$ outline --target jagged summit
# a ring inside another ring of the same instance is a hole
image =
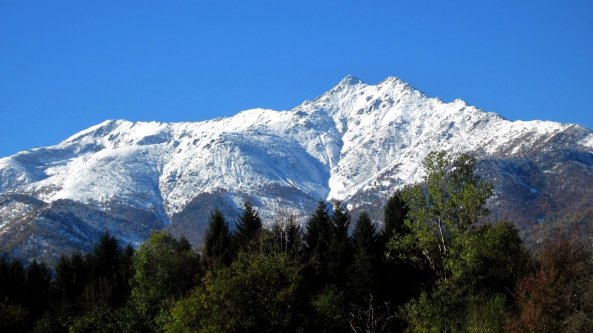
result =
[[[36,149],[0,159],[0,245],[28,253],[34,249],[49,251],[58,241],[78,248],[90,242],[95,233],[108,229],[127,241],[139,242],[154,228],[167,228],[198,243],[210,209],[223,209],[233,220],[243,201],[250,200],[269,221],[276,213],[290,210],[302,216],[310,212],[319,199],[345,201],[351,209],[380,209],[383,200],[396,189],[422,179],[422,160],[430,151],[473,152],[485,163],[484,174],[497,182],[497,198],[507,195],[514,199],[496,204],[502,209],[522,200],[515,198],[525,189],[526,197],[533,202],[546,199],[535,195],[532,189],[543,193],[542,183],[532,183],[528,175],[549,179],[562,175],[563,165],[574,167],[571,172],[587,179],[593,164],[593,135],[587,129],[545,121],[513,122],[471,106],[460,100],[447,103],[437,98],[429,97],[398,78],[390,77],[375,85],[368,84],[349,75],[336,86],[317,98],[285,111],[262,109],[247,110],[230,117],[200,122],[167,123],[109,120],[77,133],[56,146]]]
[[[366,85],[366,83],[357,77],[352,75],[348,75],[342,79],[338,84],[338,86],[355,85],[361,84]]]

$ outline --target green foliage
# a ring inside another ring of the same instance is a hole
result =
[[[409,209],[405,223],[407,233],[394,234],[389,243],[391,258],[412,263],[418,267],[428,267],[437,278],[430,288],[425,288],[420,297],[408,303],[403,310],[411,332],[501,332],[505,326],[501,318],[507,317],[509,302],[515,282],[526,272],[529,265],[529,258],[516,229],[508,223],[489,224],[478,226],[478,222],[487,213],[486,202],[492,193],[492,186],[482,181],[475,173],[476,160],[468,155],[461,155],[454,159],[443,152],[430,153],[424,163],[426,169],[425,184],[406,188],[401,194]]]
[[[510,310],[507,298],[499,293],[497,295],[484,297],[483,296],[479,296],[471,298],[467,307],[467,313],[464,327],[464,331],[468,333],[505,333],[505,325],[510,315]]]
[[[208,266],[212,268],[221,266],[222,265],[228,265],[232,259],[231,242],[231,236],[228,225],[222,213],[216,209],[211,214],[208,229],[204,238],[205,243],[203,252]]]
[[[82,332],[111,331],[115,324],[116,312],[123,307],[128,301],[131,289],[129,283],[132,273],[131,263],[134,252],[130,246],[122,249],[117,239],[108,234],[103,234],[92,253],[86,255],[74,254],[69,257],[62,257],[56,268],[56,278],[53,283],[54,289],[52,304],[49,310],[35,325],[34,331],[43,332],[56,332],[71,331]]]
[[[85,260],[82,255],[76,253],[69,257],[62,256],[56,268],[56,278],[55,285],[61,301],[68,304],[73,304],[79,300],[87,283],[89,274]]]
[[[311,305],[314,312],[314,319],[313,326],[320,332],[343,332],[347,330],[348,326],[348,321],[345,315],[345,306],[346,304],[344,292],[334,285],[329,285],[311,299]]]
[[[468,296],[457,286],[448,282],[442,282],[430,294],[424,293],[416,300],[408,303],[404,309],[409,332],[470,332],[474,333],[499,332],[504,332],[505,324],[510,312],[507,296],[498,294]]]
[[[2,300],[0,300],[0,331],[5,332],[21,332],[26,331],[27,325],[28,327],[26,320],[28,316],[28,312],[26,308],[21,304],[16,304],[12,303],[9,299],[5,298]]]
[[[403,312],[408,325],[408,331],[413,332],[458,332],[461,330],[464,311],[464,297],[460,293],[451,283],[443,282],[429,293],[423,291],[418,299],[412,301],[406,304]]]
[[[19,303],[23,303],[23,295],[26,288],[25,281],[25,269],[21,263],[17,261],[10,261],[0,257],[0,301],[6,300],[10,302]]]
[[[103,234],[93,253],[86,257],[86,264],[88,271],[88,280],[83,295],[85,304],[92,304],[91,308],[98,306],[104,306],[110,308],[116,308],[124,305],[130,292],[129,280],[131,277],[131,272],[130,268],[133,254],[133,250],[130,246],[125,249],[121,248],[117,239],[109,234]]]
[[[402,197],[401,191],[397,191],[395,194],[388,198],[388,200],[384,208],[384,227],[383,234],[385,239],[389,239],[395,235],[403,235],[406,231],[405,221],[407,217],[408,212],[408,208]]]
[[[343,286],[352,260],[352,247],[350,238],[348,234],[351,220],[350,214],[348,212],[339,202],[336,202],[333,207],[333,213],[330,220],[329,237],[327,241],[329,245],[328,252],[328,258],[327,267],[329,278],[335,283],[340,286]]]
[[[50,271],[44,263],[38,263],[37,261],[33,261],[27,268],[24,275],[24,284],[25,284],[23,304],[28,308],[29,316],[29,320],[34,320],[41,317],[47,308],[49,302],[50,286],[51,278]]]
[[[190,244],[184,239],[178,240],[164,232],[155,232],[140,246],[133,259],[134,274],[131,281],[132,286],[131,297],[132,305],[137,317],[138,322],[148,330],[155,330],[162,322],[167,320],[168,311],[175,301],[185,295],[197,282],[201,271],[200,258],[191,248]]]
[[[355,253],[366,256],[373,256],[377,250],[378,242],[378,238],[376,228],[367,212],[362,212],[359,216],[353,233],[352,240],[354,247]]]
[[[172,311],[172,321],[164,327],[166,332],[292,332],[299,324],[299,314],[297,310],[300,302],[300,282],[297,263],[285,254],[273,253],[269,254],[241,255],[229,268],[222,268],[214,273],[209,273],[205,278],[202,286],[198,287],[190,296],[177,302]]]
[[[255,240],[262,229],[262,221],[258,213],[249,202],[244,202],[244,209],[243,213],[236,224],[236,230],[234,240],[236,249],[239,250],[247,249]]]
[[[154,233],[135,251],[130,247],[122,249],[114,237],[104,234],[91,254],[63,257],[55,268],[55,280],[45,265],[35,262],[26,265],[0,257],[0,331],[5,332],[208,332],[524,332],[593,332],[593,255],[589,245],[566,240],[544,243],[534,261],[525,249],[515,227],[508,223],[488,224],[481,220],[487,212],[486,202],[493,188],[475,174],[476,160],[466,154],[454,158],[442,152],[430,154],[425,161],[426,175],[424,184],[407,187],[390,198],[385,207],[385,229],[379,234],[367,213],[360,214],[350,237],[350,214],[337,202],[331,212],[322,201],[307,221],[304,234],[293,214],[279,214],[270,229],[264,229],[257,212],[248,202],[237,224],[237,233],[233,237],[223,215],[217,210],[212,212],[205,240],[204,257],[209,269],[205,276],[200,257],[185,239],[178,240],[163,232]]]
[[[379,267],[380,261],[380,252],[379,241],[375,227],[367,213],[364,212],[359,215],[352,238],[353,248],[353,253],[352,266],[349,276],[349,292],[357,302],[364,303],[373,292],[378,281],[375,273]]]
[[[330,253],[329,254],[331,231],[331,220],[325,202],[320,201],[314,213],[309,218],[306,225],[306,231],[304,235],[304,252],[303,260],[307,267],[307,277],[310,281],[312,288],[316,289],[326,282],[327,274],[327,269]]]
[[[50,272],[46,265],[38,262],[34,261],[26,267],[19,262],[7,260],[4,258],[0,258],[0,331],[5,332],[22,332],[30,329],[33,322],[41,317],[48,306],[50,287]]]
[[[478,227],[457,241],[462,243],[455,247],[461,250],[456,259],[448,261],[448,267],[451,274],[451,279],[471,293],[482,293],[486,291],[493,293],[503,293],[510,297],[516,282],[526,273],[530,265],[530,258],[526,251],[515,227],[509,223],[501,222],[494,225],[488,224]]]
[[[83,315],[76,317],[69,326],[68,333],[89,333],[94,332],[101,333],[122,332],[123,328],[122,323],[112,309],[105,307],[97,307],[92,310],[83,314]]]
[[[486,202],[493,192],[491,184],[483,182],[475,173],[476,159],[464,154],[454,159],[444,152],[435,152],[428,155],[424,162],[426,173],[424,180],[425,184],[408,187],[402,192],[402,196],[409,209],[405,223],[411,233],[402,237],[392,237],[389,245],[391,250],[403,259],[415,261],[425,260],[428,265],[441,278],[446,278],[447,261],[455,256],[460,251],[455,247],[462,243],[458,239],[471,232],[477,222],[487,214]]]
[[[306,232],[304,236],[305,244],[305,250],[306,254],[310,259],[312,261],[321,260],[320,255],[327,251],[331,225],[330,224],[330,217],[325,202],[320,201],[315,211],[309,218],[306,225]]]

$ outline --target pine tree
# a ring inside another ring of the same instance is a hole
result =
[[[342,206],[340,202],[335,202],[333,206],[333,214],[331,220],[330,236],[329,245],[330,246],[329,251],[330,261],[328,264],[329,273],[334,282],[340,285],[346,277],[347,270],[351,262],[351,241],[348,234],[351,218],[349,212]]]
[[[383,238],[386,239],[392,238],[391,237],[396,234],[402,234],[405,230],[405,224],[404,222],[407,216],[408,210],[407,206],[403,200],[401,191],[397,191],[394,195],[389,198],[385,206],[384,211],[384,223]]]
[[[372,257],[376,256],[378,238],[375,226],[366,212],[362,212],[359,216],[356,224],[352,238],[353,239],[354,253],[358,255],[363,255]]]
[[[376,282],[375,271],[379,264],[380,254],[379,241],[376,229],[369,216],[365,211],[359,215],[352,238],[353,246],[353,256],[352,271],[350,275],[350,290],[355,301],[360,305],[367,304],[374,293]]]
[[[47,266],[43,263],[38,263],[37,261],[33,261],[27,268],[25,272],[25,282],[26,290],[24,290],[24,303],[28,309],[30,319],[34,320],[40,318],[48,306],[50,290],[51,273]]]
[[[215,209],[210,216],[210,223],[205,238],[204,254],[208,263],[211,268],[230,264],[232,258],[231,247],[231,236],[228,225],[222,213],[217,209]]]
[[[65,304],[75,305],[75,303],[79,301],[89,278],[89,271],[87,263],[83,256],[78,253],[74,253],[70,257],[62,256],[56,268],[56,278],[54,284],[61,302]]]
[[[307,222],[304,238],[305,243],[303,257],[307,272],[310,280],[310,284],[313,289],[321,287],[327,278],[327,265],[329,261],[329,245],[331,229],[331,224],[328,210],[324,201],[320,201],[314,213],[309,218]]]
[[[351,218],[349,212],[344,208],[340,202],[336,202],[333,206],[333,213],[331,221],[332,223],[332,238],[338,247],[345,249],[349,247],[350,240],[348,236],[349,226],[350,228]]]
[[[115,308],[124,304],[130,291],[130,287],[128,281],[132,275],[128,271],[131,264],[131,257],[125,257],[131,255],[125,253],[116,238],[108,233],[104,233],[101,237],[93,252],[86,256],[86,264],[89,270],[88,282],[85,291],[86,303],[92,308],[100,305]]]
[[[26,273],[22,264],[17,261],[10,260],[0,257],[0,331],[5,332],[23,332],[28,330],[28,310],[24,304],[26,300],[25,296],[26,286],[25,279]]]
[[[244,209],[243,213],[240,217],[236,224],[235,243],[235,248],[240,251],[248,248],[249,246],[262,230],[262,221],[258,213],[249,202],[244,202]]]

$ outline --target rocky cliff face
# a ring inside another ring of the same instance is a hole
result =
[[[25,151],[0,160],[0,247],[22,258],[42,257],[55,259],[60,253],[89,248],[100,232],[109,231],[127,242],[138,244],[154,229],[166,228],[199,244],[211,209],[218,207],[233,222],[243,201],[250,200],[269,222],[276,213],[289,210],[303,217],[311,211],[319,200],[341,199],[352,211],[369,210],[379,220],[384,200],[397,189],[423,179],[422,160],[430,151],[471,152],[479,158],[481,175],[495,183],[496,195],[491,202],[491,219],[505,219],[516,223],[528,238],[535,239],[555,227],[585,223],[593,213],[593,132],[580,126],[541,121],[510,121],[457,100],[448,103],[425,95],[397,78],[389,78],[375,86],[348,76],[336,86],[313,101],[307,101],[287,112],[259,109],[244,111],[232,117],[194,123],[151,123],[110,120],[76,134],[55,146]]]

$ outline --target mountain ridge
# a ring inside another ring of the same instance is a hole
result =
[[[566,166],[585,161],[577,166],[578,173],[588,176],[592,173],[593,132],[579,125],[540,121],[510,121],[497,114],[483,111],[458,99],[448,102],[428,96],[396,77],[389,77],[374,86],[352,76],[347,76],[331,89],[310,101],[306,101],[289,110],[249,109],[230,117],[196,122],[133,122],[125,120],[108,120],[72,135],[57,145],[25,151],[0,159],[0,193],[5,197],[16,194],[39,200],[49,211],[55,202],[75,202],[86,206],[77,208],[76,223],[83,229],[87,228],[84,214],[106,214],[123,223],[135,224],[134,217],[141,214],[148,222],[146,230],[136,230],[124,238],[140,240],[154,228],[167,228],[179,234],[189,233],[191,241],[198,243],[210,209],[220,205],[231,219],[245,200],[249,200],[269,218],[279,211],[291,210],[302,216],[308,214],[318,200],[342,200],[355,212],[362,209],[379,211],[385,199],[398,188],[422,180],[422,160],[432,150],[447,150],[453,153],[470,152],[481,160],[482,173],[497,185],[497,196],[506,195],[504,182],[520,187],[525,181],[511,172],[501,171],[501,165],[522,169],[525,161],[538,166],[527,170],[546,179],[562,176],[555,174],[553,161]],[[15,218],[8,207],[0,203],[0,247],[10,248],[1,239],[20,234],[15,225],[28,228],[41,226],[39,208],[31,209],[29,218]],[[72,226],[55,220],[57,230]],[[551,208],[549,215],[562,210]],[[499,209],[510,209],[510,202]],[[526,186],[539,192],[542,188]],[[538,216],[523,218],[541,220]],[[115,221],[108,228],[115,229]]]

